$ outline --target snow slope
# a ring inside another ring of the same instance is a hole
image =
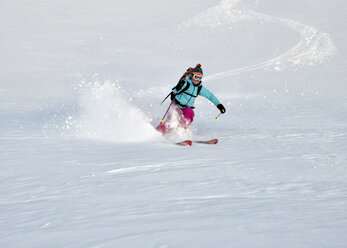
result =
[[[0,247],[146,247],[345,247],[347,227],[347,87],[345,83],[347,62],[346,57],[346,1],[305,0],[301,1],[268,0],[146,1],[45,1],[14,0],[0,3],[0,133]],[[195,144],[190,148],[174,146],[171,141],[160,136],[152,127],[159,122],[169,103],[159,105],[186,68],[200,62],[204,70],[204,85],[214,93],[226,107],[227,112],[216,121],[217,109],[205,99],[197,99],[192,133],[192,139],[219,138],[220,142],[214,146]]]

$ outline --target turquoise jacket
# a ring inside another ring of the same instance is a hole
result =
[[[203,96],[209,100],[215,105],[216,105],[220,104],[219,100],[208,90],[203,86],[201,82],[199,84],[195,85],[192,80],[190,76],[191,75],[187,75],[185,79],[185,83],[184,84],[181,88],[179,91],[175,87],[172,92],[176,94],[175,99],[177,104],[180,108],[189,107],[194,107],[194,103],[197,96],[199,95]],[[198,93],[199,89],[200,87],[200,92]],[[187,89],[183,92],[181,92],[185,89]]]

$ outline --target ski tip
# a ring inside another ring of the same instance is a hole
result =
[[[209,144],[217,144],[219,140],[217,139],[213,139],[209,141]]]
[[[212,140],[200,141],[195,141],[195,142],[203,144],[217,144],[218,143],[218,139],[210,139]]]
[[[187,140],[180,142],[174,144],[181,146],[191,146],[192,145],[192,141],[190,140]]]

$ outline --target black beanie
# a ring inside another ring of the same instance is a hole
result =
[[[197,64],[196,66],[192,71],[192,73],[199,73],[199,74],[203,75],[203,70],[202,72],[201,64]]]

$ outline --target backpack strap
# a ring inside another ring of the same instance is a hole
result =
[[[184,89],[181,90],[181,89],[183,86],[183,84],[180,85],[180,83],[172,89],[172,90],[176,88],[176,90],[180,91],[177,93],[176,94],[176,95],[180,95],[180,94],[184,93],[191,96],[196,97],[199,95],[202,88],[202,85],[199,85],[197,90],[197,94],[195,95],[190,94],[185,92],[190,86],[188,82],[187,81],[186,87],[185,85]],[[184,81],[183,82],[184,84]]]
[[[187,90],[188,90],[188,89],[190,86],[188,82],[186,83],[186,87],[183,87],[185,88],[181,90],[181,91],[176,94],[177,95],[181,94]]]
[[[200,85],[199,87],[198,85],[197,96],[199,95],[202,88],[202,85]]]
[[[175,94],[178,95],[186,91],[189,87],[189,83],[188,82],[187,84],[185,80],[180,80],[176,86],[171,89],[173,90],[175,89],[179,92],[177,93]],[[185,83],[186,83],[186,85],[182,90],[182,86],[183,87]]]

